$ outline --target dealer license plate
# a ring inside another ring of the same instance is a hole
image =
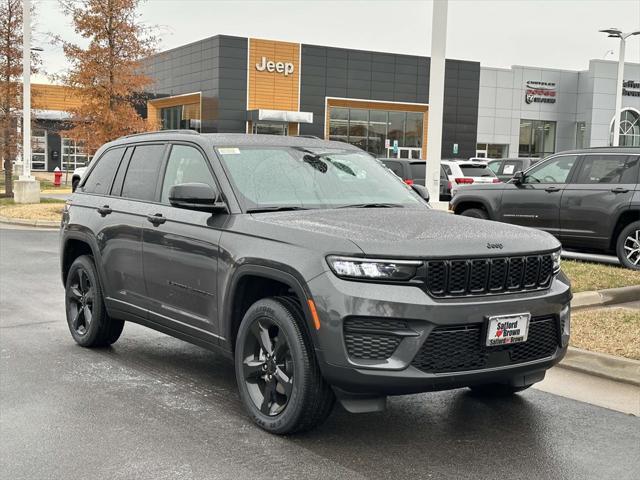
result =
[[[531,317],[530,313],[521,313],[517,314],[494,316],[489,317],[486,342],[486,346],[495,346],[506,345],[524,342],[527,340],[529,322]]]

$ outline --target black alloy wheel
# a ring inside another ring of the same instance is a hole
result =
[[[69,316],[71,319],[71,326],[79,336],[85,336],[89,330],[93,317],[93,311],[95,299],[95,292],[88,274],[84,267],[79,267],[74,272],[73,278],[71,278],[71,284],[67,291]]]
[[[259,300],[249,307],[239,327],[235,344],[235,369],[240,397],[251,419],[260,427],[269,432],[277,434],[288,434],[312,429],[324,421],[330,413],[335,401],[334,393],[321,375],[302,308],[298,301],[290,297],[273,297]]]
[[[278,416],[286,407],[292,394],[294,377],[293,362],[286,333],[268,318],[261,318],[253,323],[250,329],[250,334],[246,336],[244,350],[248,355],[243,361],[244,381],[252,401],[262,414],[270,416]]]
[[[71,335],[78,344],[84,347],[101,347],[110,345],[117,341],[122,332],[124,325],[124,321],[112,318],[108,315],[103,299],[103,294],[96,268],[92,256],[82,255],[74,260],[69,269],[65,285],[65,301],[67,321]]]

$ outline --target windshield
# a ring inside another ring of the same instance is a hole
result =
[[[351,206],[409,207],[424,205],[423,201],[407,186],[377,160],[363,152],[332,149],[320,149],[293,147],[251,147],[225,148],[221,147],[217,149],[230,176],[236,192],[245,210],[274,209],[281,207],[314,208],[335,208]]]

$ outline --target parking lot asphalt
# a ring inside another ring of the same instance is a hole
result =
[[[76,346],[68,333],[64,315],[62,287],[58,271],[58,241],[56,232],[0,228],[0,478],[7,479],[219,479],[323,479],[498,478],[533,479],[635,479],[640,469],[640,420],[635,417],[538,390],[530,390],[511,400],[479,399],[462,390],[390,398],[388,411],[379,414],[351,415],[337,407],[324,426],[310,433],[280,438],[261,431],[248,420],[239,401],[231,362],[218,355],[136,325],[127,324],[120,340],[111,349],[89,350]]]

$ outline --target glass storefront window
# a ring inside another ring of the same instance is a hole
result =
[[[67,170],[72,172],[75,168],[86,166],[92,157],[86,154],[82,145],[69,138],[61,138],[62,148],[62,170],[65,171]]]
[[[43,129],[32,129],[32,149],[31,168],[34,170],[46,170],[47,166],[47,132]]]
[[[422,113],[416,112],[407,112],[405,126],[405,139],[404,146],[409,147],[422,147],[422,121],[423,117]]]
[[[640,146],[640,114],[632,110],[627,109],[621,112],[619,146],[630,146],[635,147]],[[612,121],[610,137],[610,145],[613,145],[613,138],[614,122]]]
[[[367,150],[368,131],[368,110],[358,109],[350,109],[349,116],[349,143],[358,147],[364,150]]]
[[[373,109],[368,110],[355,108],[337,107],[331,107],[329,113],[329,139],[352,144],[378,157],[388,155],[385,145],[387,138],[392,146],[395,139],[398,141],[398,148],[408,150],[413,149],[407,158],[419,158],[423,141],[423,113],[419,112],[392,111]]]
[[[555,144],[556,122],[539,120],[526,120],[522,119],[520,125],[519,157],[537,157],[542,158],[555,152]]]
[[[182,120],[183,106],[179,105],[177,106],[169,107],[161,109],[161,115],[162,129],[165,130],[180,129],[181,121]]]

